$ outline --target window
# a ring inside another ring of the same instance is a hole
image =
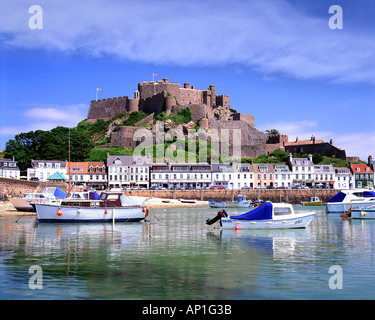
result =
[[[274,214],[275,216],[286,215],[290,215],[291,213],[291,209],[288,207],[275,207],[274,210]]]

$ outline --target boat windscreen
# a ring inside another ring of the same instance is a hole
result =
[[[124,195],[123,193],[120,197],[121,205],[124,206],[139,206],[139,204],[134,200],[129,197]]]

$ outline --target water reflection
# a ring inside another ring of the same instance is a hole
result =
[[[33,217],[22,218],[18,222],[13,218],[0,218],[0,299],[7,299],[204,299],[297,298],[318,299],[335,298],[368,297],[369,292],[375,295],[375,273],[373,266],[375,259],[375,221],[347,220],[319,211],[307,229],[285,230],[224,230],[205,225],[206,218],[212,218],[216,210],[185,208],[181,209],[151,209],[151,223],[63,224],[38,224]],[[345,275],[344,290],[334,292],[328,288],[329,267],[335,264],[342,266]],[[28,285],[30,265],[40,265],[43,269],[44,290],[29,290]]]

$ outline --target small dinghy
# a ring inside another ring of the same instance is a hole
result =
[[[312,211],[297,213],[295,212],[293,207],[291,204],[266,202],[259,207],[240,215],[233,215],[228,217],[225,210],[220,211],[215,218],[207,220],[206,224],[211,225],[220,219],[220,223],[224,229],[267,229],[276,229],[299,228],[306,228],[313,218],[316,213]]]

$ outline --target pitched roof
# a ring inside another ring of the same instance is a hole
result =
[[[352,171],[355,173],[373,173],[374,171],[366,164],[352,164]],[[365,169],[368,168],[368,170]],[[358,169],[360,170],[357,170]]]
[[[63,174],[59,172],[55,172],[55,173],[51,175],[51,176],[46,179],[48,180],[66,180],[69,178],[66,178]]]
[[[310,139],[311,140],[301,140],[289,142],[285,143],[285,146],[289,146],[306,145],[317,144],[324,143],[324,140],[319,139],[314,142]]]

